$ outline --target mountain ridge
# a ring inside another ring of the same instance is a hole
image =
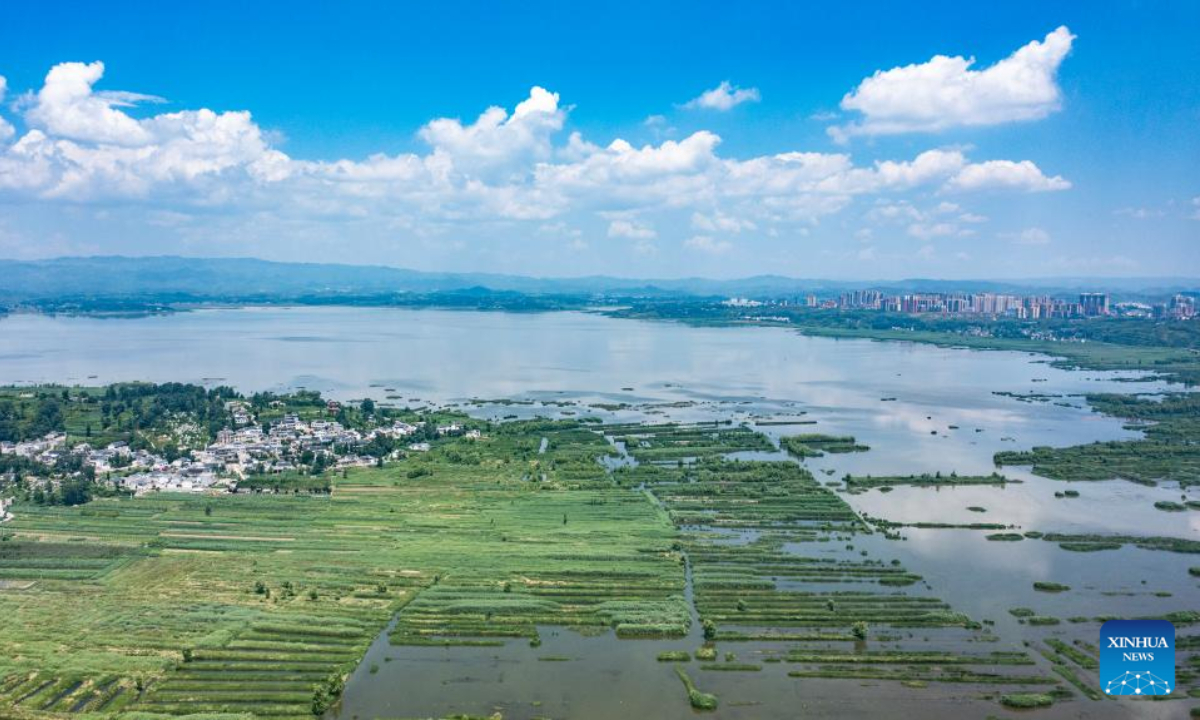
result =
[[[166,255],[135,257],[130,256],[69,256],[44,260],[0,260],[0,300],[15,302],[72,297],[150,297],[160,294],[188,295],[200,299],[269,297],[282,300],[299,297],[407,293],[424,294],[483,290],[534,295],[617,296],[675,296],[706,297],[743,295],[753,297],[777,297],[809,294],[828,295],[862,288],[894,292],[1007,292],[1025,294],[1066,294],[1083,291],[1104,291],[1132,297],[1160,296],[1200,289],[1200,279],[1181,277],[1153,278],[1100,278],[1072,277],[948,280],[932,278],[913,278],[901,280],[839,280],[762,275],[734,279],[686,278],[625,278],[597,275],[574,277],[540,277],[493,273],[432,272],[385,266],[270,261],[254,258],[203,258]]]

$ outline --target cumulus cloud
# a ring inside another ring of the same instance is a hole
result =
[[[966,211],[959,204],[943,201],[928,209],[921,209],[906,201],[895,202],[881,199],[864,215],[868,221],[879,226],[904,226],[907,236],[927,241],[938,237],[969,237],[977,232],[972,226],[987,221],[985,217]]]
[[[1030,192],[1042,192],[1066,190],[1072,186],[1070,182],[1059,176],[1047,177],[1032,161],[993,160],[965,166],[947,182],[946,189],[953,191],[970,191],[994,189],[1000,189]]]
[[[915,132],[931,132],[955,127],[992,125],[1044,118],[1061,107],[1061,92],[1057,82],[1058,68],[1070,50],[1075,36],[1063,25],[1039,41],[1030,42],[1006,58],[983,70],[972,69],[976,59],[938,55],[927,62],[879,71],[864,80],[840,101],[843,111],[861,113],[861,120],[829,128],[830,135],[840,142],[857,135],[885,135]]]
[[[531,231],[561,225],[633,241],[635,253],[654,255],[659,231],[692,249],[717,255],[733,247],[724,237],[745,233],[802,237],[810,227],[863,197],[889,197],[914,191],[1047,190],[1070,187],[1060,176],[1048,177],[1030,161],[990,160],[975,162],[959,149],[932,149],[911,158],[857,164],[849,153],[790,152],[738,158],[720,154],[721,137],[707,130],[638,146],[620,137],[602,145],[572,131],[563,139],[569,112],[556,93],[537,86],[511,110],[490,106],[471,122],[442,117],[425,124],[416,134],[426,147],[418,151],[327,161],[296,159],[277,148],[248,112],[204,109],[130,114],[128,106],[157,100],[150,95],[101,89],[103,63],[57,65],[23,107],[25,132],[0,145],[0,199],[27,198],[45,202],[138,204],[172,212],[203,211],[209,217],[272,217],[295,228],[345,218],[379,223],[390,234],[407,233],[444,244],[460,236],[483,237],[528,223]],[[896,219],[904,225],[970,222],[946,201],[937,219],[930,212]]]
[[[149,96],[130,93],[97,94],[91,89],[104,73],[103,63],[63,63],[53,68],[25,114],[26,122],[32,129],[0,155],[0,188],[32,190],[46,197],[59,197],[80,200],[100,195],[145,196],[155,187],[214,178],[229,170],[262,180],[282,180],[286,156],[271,148],[248,112],[216,113],[208,109],[159,114],[139,121],[119,109]],[[230,186],[209,187],[208,200],[221,201],[229,197]]]
[[[546,160],[552,152],[551,136],[563,128],[566,113],[558,107],[559,95],[535,86],[527,99],[517,105],[511,116],[501,107],[493,106],[484,111],[473,124],[463,125],[459,120],[445,118],[431,121],[422,128],[419,134],[433,149],[435,155],[440,155],[462,172],[475,173],[511,166],[515,161]]]
[[[104,75],[105,65],[98,61],[88,64],[73,62],[58,64],[49,72],[32,108],[26,114],[27,122],[49,134],[70,140],[87,141],[132,147],[145,145],[151,141],[150,133],[136,120],[116,107],[130,105],[128,97],[109,97],[93,92],[93,85]]]
[[[717,240],[710,236],[700,235],[696,235],[684,241],[684,247],[699,252],[710,255],[722,255],[730,251],[733,246],[729,241],[723,240]]]
[[[697,97],[683,104],[684,109],[704,109],[724,112],[746,102],[758,102],[761,98],[757,88],[741,88],[733,85],[728,81],[722,81],[717,87],[704,92]]]

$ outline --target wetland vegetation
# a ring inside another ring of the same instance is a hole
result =
[[[951,448],[941,468],[900,461],[896,442],[793,404],[768,405],[748,391],[728,398],[640,397],[650,384],[634,376],[591,401],[555,396],[461,402],[471,418],[389,379],[373,413],[403,422],[460,423],[482,433],[477,439],[429,433],[427,451],[396,444],[375,448],[371,467],[313,467],[243,478],[237,494],[117,493],[85,477],[92,491],[79,502],[63,502],[64,482],[40,503],[20,489],[0,532],[0,616],[13,619],[0,625],[0,716],[20,718],[208,715],[225,720],[248,718],[485,716],[572,717],[565,704],[542,707],[543,688],[520,684],[524,705],[485,685],[479,664],[494,663],[511,682],[539,672],[578,691],[617,666],[634,666],[647,686],[674,687],[653,711],[676,719],[721,698],[716,717],[785,717],[795,687],[831,683],[864,699],[916,696],[953,716],[964,704],[983,715],[1011,706],[1075,703],[1068,712],[1120,716],[1102,700],[1089,639],[1107,617],[1166,617],[1184,629],[1194,624],[1195,540],[1168,528],[1151,533],[1058,522],[1113,498],[1107,484],[1067,490],[1047,515],[1014,515],[1012,499],[1046,501],[1058,485],[1038,478],[1136,480],[1140,507],[1167,524],[1181,522],[1190,501],[1195,404],[1185,392],[1135,396],[1091,392],[1082,401],[1131,427],[1117,441],[1054,448],[995,445],[1005,431],[969,432],[987,423],[922,408],[912,432]],[[118,389],[23,387],[0,391],[0,432],[25,440],[48,428],[79,442],[126,442],[167,454],[212,437],[226,418],[227,391],[215,385],[140,395]],[[271,424],[287,413],[314,419],[338,412],[346,428],[366,427],[367,415],[356,402],[332,411],[315,392],[268,395],[256,407]],[[457,705],[402,704],[387,712],[357,700],[371,687],[411,688],[424,681]],[[1115,586],[1074,570],[1112,563],[1147,562],[1150,587]],[[1008,585],[964,592],[958,573],[977,579],[966,558],[991,560]],[[1195,646],[1180,638],[1180,689],[1196,690]],[[867,389],[872,405],[901,410],[910,400],[891,387]],[[1044,560],[1045,575],[1007,568],[1009,553]],[[952,454],[977,441],[1004,471]],[[42,470],[4,454],[0,474],[18,476]],[[1084,414],[1052,403],[1020,403],[1022,411]],[[952,547],[964,562],[928,554],[928,547]]]

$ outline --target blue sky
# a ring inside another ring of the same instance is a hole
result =
[[[543,275],[738,276],[765,273],[838,278],[1200,275],[1200,3],[928,3],[756,4],[644,2],[587,7],[560,3],[213,3],[200,8],[150,3],[23,3],[8,9],[0,34],[0,257],[35,258],[77,254],[173,254],[386,264],[430,270],[481,270]]]

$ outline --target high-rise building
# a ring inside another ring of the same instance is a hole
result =
[[[1089,317],[1104,316],[1109,314],[1109,296],[1105,293],[1080,293],[1079,303],[1082,310],[1082,314]]]
[[[1170,306],[1170,312],[1171,316],[1177,319],[1188,319],[1196,315],[1195,304],[1195,299],[1187,295],[1178,294],[1173,297]]]

